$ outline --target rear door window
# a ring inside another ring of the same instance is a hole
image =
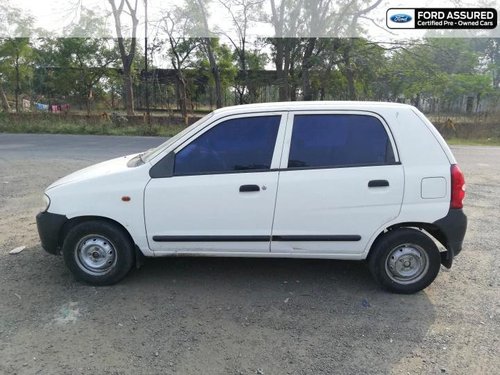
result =
[[[288,168],[308,168],[379,165],[392,164],[396,161],[390,140],[384,126],[378,118],[368,115],[346,114],[310,114],[306,115],[295,115],[288,163]]]

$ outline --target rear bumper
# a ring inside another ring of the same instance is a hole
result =
[[[444,236],[444,237],[439,238],[440,242],[447,248],[447,252],[442,254],[442,264],[447,267],[450,268],[452,264],[453,258],[461,252],[464,239],[467,227],[467,218],[462,209],[450,209],[447,215],[441,219],[437,220],[434,224]]]
[[[38,231],[42,246],[44,250],[51,254],[59,254],[61,245],[59,240],[61,231],[63,226],[66,222],[68,220],[66,216],[47,212],[40,212],[36,217]]]

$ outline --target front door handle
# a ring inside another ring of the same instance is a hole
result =
[[[368,186],[369,188],[376,187],[388,187],[389,185],[389,181],[385,180],[372,180],[368,182]]]
[[[240,186],[239,191],[240,192],[255,192],[260,191],[260,187],[257,185],[249,184],[251,185],[244,185]]]

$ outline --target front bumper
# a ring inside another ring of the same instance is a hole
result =
[[[442,253],[442,264],[448,268],[450,268],[453,262],[453,258],[461,252],[464,239],[467,227],[467,218],[462,209],[450,209],[447,215],[441,219],[437,220],[434,224],[443,235],[437,237],[447,250],[445,253]]]
[[[66,216],[47,212],[40,212],[36,217],[38,231],[42,246],[44,250],[51,254],[59,254],[61,245],[60,240],[60,234],[63,226],[68,220]]]

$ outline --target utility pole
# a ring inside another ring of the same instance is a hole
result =
[[[145,32],[144,47],[145,53],[144,57],[145,61],[145,82],[144,80],[145,86],[145,93],[146,115],[146,120],[148,125],[152,124],[151,123],[151,118],[149,100],[149,87],[148,58],[148,14],[147,1],[149,0],[144,0],[145,16]]]

